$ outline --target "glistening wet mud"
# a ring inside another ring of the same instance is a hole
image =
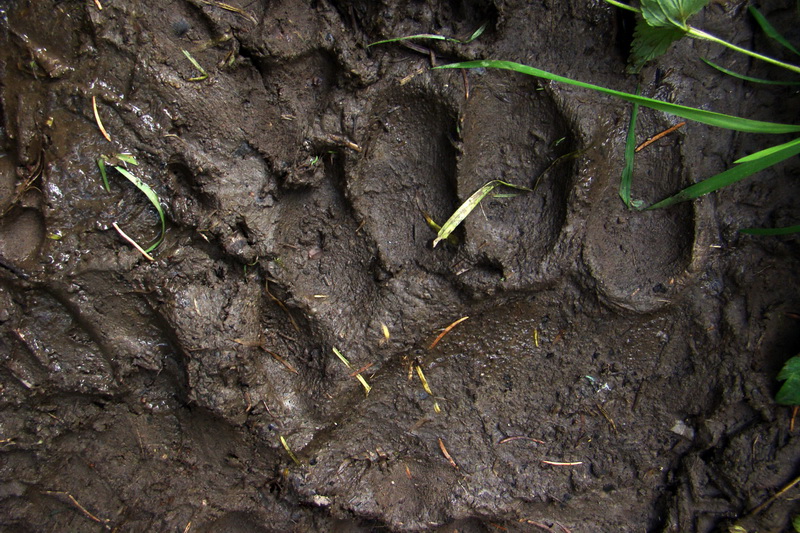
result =
[[[773,403],[780,366],[800,348],[796,237],[754,238],[737,233],[742,227],[790,225],[798,208],[797,164],[787,163],[715,195],[665,210],[639,213],[626,210],[617,194],[629,108],[603,96],[506,72],[429,69],[457,59],[510,59],[583,80],[664,99],[758,119],[790,122],[796,118],[794,94],[722,77],[698,60],[732,61],[732,56],[710,45],[685,40],[637,77],[625,74],[626,27],[614,8],[601,2],[309,2],[105,1],[14,1],[2,8],[0,209],[0,522],[7,531],[612,531],[721,531],[738,519],[750,531],[784,531],[798,510],[790,492],[751,516],[750,512],[797,476],[798,440],[789,409]],[[724,168],[768,141],[690,124],[638,154],[633,196],[651,203]],[[165,239],[150,262],[119,236],[112,223],[144,245],[158,238],[157,215],[145,195],[115,172],[106,193],[95,160],[131,152],[141,164],[130,169],[158,193],[169,221]],[[695,23],[742,45],[770,46],[754,31],[741,1],[710,5]],[[441,224],[470,194],[494,178],[534,190],[496,188],[465,221],[453,241],[430,246],[435,236],[424,214]],[[425,32],[466,38],[486,22],[486,32],[470,44],[422,41],[366,47],[379,39]],[[643,110],[638,129],[643,139],[674,124],[675,118]],[[792,37],[792,4],[764,9]],[[96,124],[92,99],[112,140],[105,141]],[[200,81],[184,49],[210,74]],[[754,64],[741,67],[756,76],[775,73]],[[431,348],[444,327],[468,316]],[[372,387],[367,396],[357,373]]]

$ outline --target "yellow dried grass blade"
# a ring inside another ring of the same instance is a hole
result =
[[[447,239],[452,233],[461,223],[493,189],[500,185],[502,185],[520,190],[531,191],[529,188],[512,184],[501,180],[492,180],[487,183],[470,196],[453,214],[440,229],[437,237],[433,242],[434,247],[441,241]]]

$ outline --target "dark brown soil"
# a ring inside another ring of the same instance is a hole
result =
[[[773,403],[780,366],[800,349],[800,292],[797,237],[746,237],[738,228],[797,224],[800,183],[797,163],[784,164],[699,201],[643,214],[626,210],[617,193],[630,106],[594,93],[500,71],[430,70],[431,63],[480,58],[513,60],[607,86],[682,103],[764,120],[797,121],[795,93],[721,76],[699,60],[704,56],[752,75],[788,77],[711,45],[685,39],[636,77],[624,73],[630,21],[601,1],[353,0],[290,1],[120,0],[85,0],[11,0],[0,5],[0,214],[0,521],[4,531],[340,531],[712,532],[738,521],[747,533],[788,531],[798,508],[796,487],[752,515],[751,511],[799,475],[800,439],[790,427],[792,410]],[[776,140],[690,124],[639,153],[633,196],[652,203]],[[157,214],[144,195],[118,173],[110,173],[111,192],[104,191],[96,159],[128,151],[142,164],[129,169],[157,191],[168,218],[166,238],[149,262],[113,230],[114,221],[142,244],[156,239]],[[694,20],[698,26],[738,43],[780,56],[781,50],[755,30],[742,1],[715,2]],[[434,235],[421,212],[441,222],[491,178],[533,188],[535,192],[486,198],[457,233],[459,242],[430,247]],[[415,46],[366,44],[389,37],[421,33],[466,37],[485,22],[487,31],[470,45],[416,40]],[[763,6],[772,21],[797,38],[795,3],[788,1]],[[638,130],[642,140],[677,122],[673,117],[642,109]],[[428,347],[443,327],[467,315],[433,350]],[[187,50],[210,74],[202,81],[182,52]],[[112,141],[104,140],[95,122],[92,97]],[[372,389],[367,397],[353,373],[359,368]],[[421,384],[416,365],[423,370],[433,396]],[[335,347],[351,361],[350,370],[333,353]]]

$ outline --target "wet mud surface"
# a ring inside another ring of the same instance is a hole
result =
[[[701,201],[646,213],[628,212],[617,195],[629,108],[606,97],[501,71],[430,70],[431,64],[478,58],[508,59],[602,85],[674,101],[764,120],[795,121],[794,94],[721,77],[698,60],[701,55],[758,76],[776,73],[699,42],[683,42],[637,77],[625,74],[626,23],[603,2],[349,1],[292,2],[114,1],[15,1],[1,7],[0,310],[0,522],[5,531],[638,531],[722,531],[737,518],[751,531],[787,531],[797,504],[790,493],[749,518],[748,513],[796,477],[800,443],[790,428],[791,409],[774,404],[779,367],[800,348],[797,238],[742,236],[740,227],[794,225],[799,191],[796,163],[789,162]],[[639,154],[633,195],[651,203],[721,169],[772,140],[689,125]],[[167,235],[150,262],[119,237],[113,222],[144,245],[158,237],[157,213],[143,194],[115,172],[105,192],[96,159],[131,152],[141,164],[128,168],[156,191],[167,215]],[[780,53],[754,31],[741,2],[713,3],[695,23],[738,44]],[[478,188],[493,178],[535,189],[487,197],[449,241],[436,246],[423,212],[441,223]],[[466,37],[486,22],[486,32],[469,46],[446,42],[365,46],[383,38],[420,33]],[[642,109],[638,129],[642,140],[674,124],[674,118]],[[792,37],[793,4],[776,2],[765,11]],[[92,98],[112,141],[104,140],[95,122]],[[205,81],[184,54],[184,49],[209,72]],[[469,316],[431,348],[444,327]],[[359,371],[372,388],[368,397],[355,375]],[[350,360],[350,370],[335,356],[334,347]]]

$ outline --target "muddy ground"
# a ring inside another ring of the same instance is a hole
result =
[[[592,532],[723,531],[738,518],[749,532],[789,531],[790,516],[799,511],[796,488],[754,515],[748,513],[797,476],[800,441],[790,427],[791,409],[774,404],[777,370],[800,349],[797,237],[746,237],[738,228],[797,224],[798,164],[789,162],[699,201],[653,212],[630,213],[617,195],[629,106],[589,92],[501,71],[431,71],[431,64],[478,58],[513,60],[607,86],[682,103],[762,120],[796,121],[795,92],[722,77],[700,61],[701,55],[747,74],[786,79],[787,75],[705,43],[683,41],[637,76],[624,73],[632,22],[602,1],[330,0],[310,1],[101,0],[11,0],[0,7],[2,148],[0,160],[0,516],[4,531],[553,531]],[[776,140],[690,124],[639,153],[633,196],[654,202]],[[167,232],[151,263],[120,237],[112,222],[144,245],[158,236],[157,212],[139,190],[112,170],[106,192],[95,160],[127,151],[141,163],[128,168],[157,192],[167,216]],[[777,56],[783,52],[756,30],[741,1],[715,2],[693,21],[703,29]],[[487,198],[457,233],[458,242],[436,246],[422,210],[441,223],[477,188],[493,178],[534,188],[535,192]],[[469,45],[425,41],[365,47],[378,39],[425,32],[465,38],[485,23],[486,32]],[[794,1],[762,5],[778,27],[800,42]],[[677,122],[672,117],[642,109],[638,129],[641,140]],[[469,316],[431,349],[430,344],[448,323]],[[91,99],[112,140],[102,138]],[[353,372],[357,370],[373,389],[367,396]],[[350,370],[333,354],[334,347],[350,359]],[[201,77],[183,50],[208,71]],[[432,395],[422,385],[415,366],[422,368]]]

